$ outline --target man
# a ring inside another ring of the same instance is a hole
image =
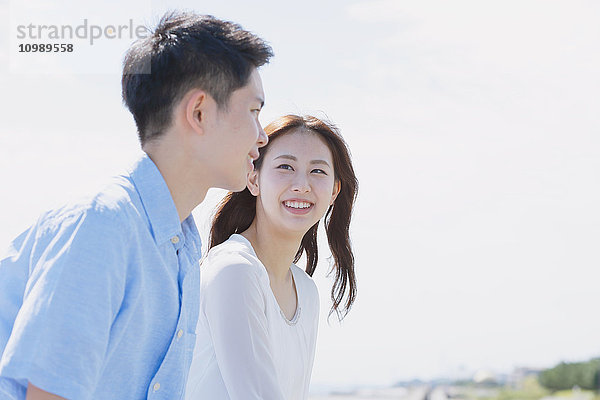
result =
[[[125,57],[122,81],[123,100],[135,118],[143,153],[132,169],[91,199],[46,213],[29,229],[12,242],[7,256],[0,261],[0,398],[19,399],[175,399],[182,398],[193,351],[198,309],[200,240],[191,212],[204,198],[210,186],[236,191],[244,188],[258,151],[268,140],[257,118],[265,99],[257,68],[267,63],[272,55],[271,49],[264,41],[237,25],[207,16],[172,13],[163,17],[152,35],[134,44]]]

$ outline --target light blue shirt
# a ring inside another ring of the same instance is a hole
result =
[[[24,399],[28,381],[44,390],[69,399],[178,399],[183,397],[195,341],[195,330],[198,317],[200,238],[191,215],[181,223],[168,188],[155,164],[144,154],[129,173],[115,178],[115,182],[91,199],[44,214],[37,223],[13,241],[6,256],[0,262],[0,398]]]

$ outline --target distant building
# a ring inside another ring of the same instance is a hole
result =
[[[493,386],[498,384],[498,380],[495,374],[490,371],[486,370],[479,370],[474,374],[473,378],[473,382],[477,384],[477,385],[486,386]]]
[[[543,370],[543,369],[524,367],[519,367],[514,369],[512,373],[508,377],[507,384],[512,387],[516,389],[522,388],[522,384],[525,379],[529,377],[538,377]]]

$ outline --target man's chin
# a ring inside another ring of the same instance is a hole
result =
[[[230,191],[235,192],[240,192],[246,189],[247,181],[248,180],[244,179],[243,182],[240,182],[236,185],[232,185],[232,188],[229,189]]]
[[[246,181],[242,182],[244,183],[228,184],[224,184],[217,186],[215,186],[216,188],[226,190],[232,192],[239,192],[243,191],[246,187]]]

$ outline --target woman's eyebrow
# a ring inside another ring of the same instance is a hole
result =
[[[313,160],[309,163],[312,164],[320,164],[328,166],[330,166],[328,162],[324,160]]]
[[[287,159],[295,161],[297,161],[297,157],[288,154],[284,154],[284,155],[277,156],[274,160],[281,159]],[[310,161],[310,164],[320,164],[328,166],[330,166],[328,162],[324,160],[316,159],[318,160],[314,160]]]

